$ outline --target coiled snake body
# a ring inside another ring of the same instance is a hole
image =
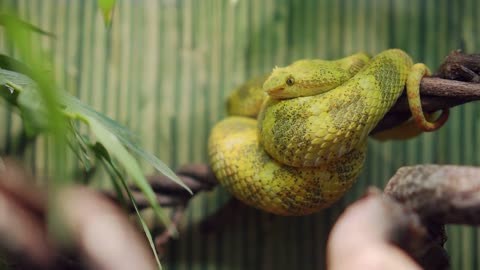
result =
[[[264,100],[257,120],[243,116],[230,116],[220,122],[212,129],[208,147],[211,166],[220,183],[238,199],[251,206],[280,215],[305,215],[327,207],[337,200],[351,187],[361,170],[365,159],[368,134],[391,108],[407,83],[407,91],[412,114],[417,123],[425,130],[433,130],[443,125],[448,116],[448,111],[444,111],[436,123],[426,122],[421,109],[419,94],[419,81],[428,70],[423,64],[413,64],[409,56],[400,50],[392,49],[383,52],[370,59],[364,54],[358,54],[335,61],[301,60],[283,68],[275,68],[263,85],[263,89],[268,95]]]

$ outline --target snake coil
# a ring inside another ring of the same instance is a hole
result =
[[[365,160],[368,134],[391,108],[404,89],[408,78],[412,78],[407,86],[413,89],[409,94],[409,100],[412,111],[419,123],[425,119],[421,110],[418,85],[427,67],[415,65],[407,54],[397,48],[383,52],[370,59],[364,54],[358,54],[335,61],[311,60],[301,60],[283,68],[275,68],[263,85],[263,102],[257,120],[243,116],[230,116],[215,125],[211,132],[208,147],[211,167],[222,186],[244,203],[269,212],[281,215],[306,215],[317,211],[334,203],[351,187],[361,171]],[[425,130],[434,130],[444,123],[448,114],[444,112],[436,125],[431,123]],[[243,96],[235,92],[234,97]],[[228,104],[235,105],[235,101]]]

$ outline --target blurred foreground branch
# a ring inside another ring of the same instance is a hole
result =
[[[377,239],[372,234],[385,231],[389,232],[381,236],[385,243],[392,243],[406,251],[411,256],[425,269],[449,269],[449,257],[443,246],[447,239],[444,224],[460,224],[476,226],[480,225],[480,168],[463,166],[418,165],[400,168],[387,184],[383,195],[379,192],[370,192],[367,197],[376,198],[374,203],[380,207],[397,210],[386,211],[371,221],[375,229],[371,231],[359,232],[357,227],[356,233],[364,235],[370,234],[371,239]],[[377,254],[382,257],[385,254]]]
[[[52,270],[115,269],[158,269],[152,253],[145,238],[118,205],[114,204],[99,192],[82,186],[68,186],[52,192],[45,188],[34,186],[33,178],[19,163],[12,160],[0,158],[0,269],[47,269]],[[54,217],[49,220],[47,216]],[[51,202],[49,206],[47,200]]]

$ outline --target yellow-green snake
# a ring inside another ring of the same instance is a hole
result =
[[[278,215],[307,215],[333,204],[351,187],[361,170],[365,159],[368,134],[391,108],[406,86],[411,112],[416,123],[427,132],[438,128],[448,119],[448,110],[444,111],[434,124],[427,121],[422,112],[419,93],[419,83],[422,77],[430,72],[424,64],[414,64],[404,51],[393,49],[383,52],[370,59],[366,54],[360,53],[335,61],[313,60],[300,60],[286,67],[275,68],[263,85],[263,91],[257,90],[259,97],[251,103],[258,107],[263,102],[257,119],[246,117],[255,115],[258,110],[245,111],[241,108],[245,101],[237,101],[250,96],[248,86],[233,93],[228,102],[229,112],[244,116],[229,116],[214,126],[210,134],[208,148],[211,167],[222,186],[246,204]]]

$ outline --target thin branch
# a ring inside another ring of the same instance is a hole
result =
[[[166,207],[185,206],[192,197],[185,189],[172,181],[164,175],[152,175],[147,177],[148,182],[152,187],[156,194],[157,200],[161,206]],[[193,196],[202,191],[208,191],[214,188],[218,183],[213,173],[207,164],[191,164],[182,167],[175,172],[181,180],[192,190]],[[149,203],[137,186],[131,185],[130,187],[138,208],[140,210],[150,207]],[[114,191],[104,191],[105,194],[116,202],[118,199]],[[134,207],[129,205],[129,210],[134,211]]]
[[[474,54],[466,55],[459,51],[452,51],[446,58],[444,62],[435,73],[433,77],[427,77],[422,79],[420,89],[422,100],[422,107],[425,112],[433,112],[444,109],[450,108],[470,102],[480,100],[480,54]],[[398,99],[396,103],[374,129],[370,134],[374,134],[388,129],[400,124],[410,118],[411,115],[405,93]]]

